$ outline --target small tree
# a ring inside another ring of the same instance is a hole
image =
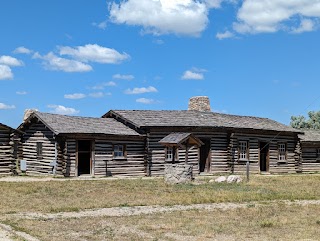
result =
[[[304,116],[298,115],[300,116],[291,116],[291,120],[290,124],[293,128],[302,129],[320,129],[320,111],[309,111],[308,114],[308,118],[307,120]]]

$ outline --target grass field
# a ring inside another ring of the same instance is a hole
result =
[[[281,200],[320,200],[320,175],[303,175],[261,176],[252,176],[249,183],[244,182],[239,184],[209,183],[207,179],[203,179],[200,184],[166,185],[162,179],[80,180],[70,180],[64,181],[56,180],[45,182],[0,182],[0,222],[8,224],[16,230],[24,231],[42,240],[297,240],[301,239],[320,240],[320,205],[294,206],[285,205]],[[169,206],[179,204],[185,205],[207,203],[245,203],[255,201],[264,205],[249,205],[245,208],[241,208],[226,210],[194,210],[120,217],[91,217],[48,219],[40,218],[30,220],[22,216],[18,217],[13,215],[25,212],[53,213],[64,212],[77,212],[88,209],[96,209],[108,207],[122,207],[156,205]]]
[[[124,217],[87,217],[79,219],[75,218],[69,219],[54,219],[22,220],[16,219],[7,222],[18,230],[24,231],[45,241],[94,240],[171,240],[320,240],[320,227],[319,206],[288,206],[278,204],[276,205],[267,205],[260,207],[249,206],[243,209],[243,208],[232,210],[203,211],[195,210],[149,215],[143,215]]]
[[[290,175],[286,176],[253,176],[249,183],[244,182],[239,184],[215,183],[204,183],[200,185],[194,185],[190,184],[182,185],[166,185],[162,179],[124,180],[64,181],[34,182],[17,183],[15,182],[0,182],[0,198],[1,202],[0,209],[0,213],[10,213],[27,211],[31,212],[35,211],[48,212],[75,211],[86,209],[120,206],[153,205],[167,205],[205,203],[230,202],[239,202],[273,200],[300,200],[304,199],[311,200],[320,198],[320,175]]]

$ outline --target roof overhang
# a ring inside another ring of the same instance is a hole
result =
[[[173,132],[175,133],[171,133],[159,141],[160,144],[167,146],[180,146],[184,145],[193,146],[195,145],[199,147],[200,146],[204,144],[201,140],[196,137],[191,133],[177,132]]]

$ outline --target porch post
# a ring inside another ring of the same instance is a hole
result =
[[[186,147],[185,160],[186,165],[188,162],[188,139],[186,142]]]

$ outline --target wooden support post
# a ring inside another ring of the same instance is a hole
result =
[[[185,160],[186,165],[188,162],[188,139],[186,142],[186,147]]]
[[[249,159],[246,163],[246,172],[247,182],[249,182],[249,170],[250,172],[249,163]]]

